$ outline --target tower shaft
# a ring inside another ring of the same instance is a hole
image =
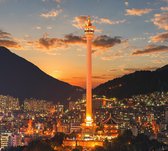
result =
[[[92,37],[88,36],[86,36],[87,40],[87,73],[86,88],[86,120],[91,120],[92,118]]]
[[[92,41],[94,34],[95,26],[92,26],[91,20],[89,16],[87,22],[87,23],[85,27],[85,34],[87,42],[87,70],[86,87],[86,125],[88,126],[92,126],[93,121],[92,112]]]

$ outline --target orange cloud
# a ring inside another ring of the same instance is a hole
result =
[[[10,40],[1,40],[0,38],[0,45],[3,46],[11,48],[21,48],[21,47],[17,42]]]
[[[168,7],[161,7],[160,9],[163,11],[168,11]]]
[[[77,28],[80,29],[82,29],[84,26],[86,22],[87,18],[87,16],[78,16],[74,18],[72,22],[74,23],[72,25]]]
[[[144,9],[137,9],[134,8],[130,9],[126,9],[126,15],[135,16],[142,16],[142,15],[150,13],[150,12],[153,10],[148,8]]]
[[[117,60],[122,58],[126,56],[126,54],[120,52],[116,52],[118,53],[108,54],[107,55],[102,57],[101,59],[105,61]]]
[[[131,54],[133,55],[137,55],[146,54],[155,53],[164,52],[168,52],[168,46],[162,46],[164,45],[159,46],[149,45],[151,46],[146,46],[148,47],[143,50],[136,50]]]
[[[153,20],[152,18],[153,23],[161,29],[168,30],[168,12],[166,12],[159,14],[155,14]]]
[[[125,23],[127,21],[125,19],[121,20],[111,20],[107,18],[100,18],[96,17],[96,19],[92,21],[97,23],[100,24],[108,24],[112,25]]]
[[[108,24],[112,25],[125,23],[127,21],[125,19],[121,20],[111,20],[107,18],[105,18],[93,17],[93,22],[92,20],[93,23],[102,24]],[[74,23],[72,25],[77,28],[82,29],[85,25],[87,18],[87,16],[78,16],[74,18],[72,22]]]
[[[160,33],[156,35],[151,37],[151,39],[150,37],[151,41],[156,43],[157,42],[163,42],[168,41],[168,32],[163,32],[165,33]]]
[[[163,0],[163,1],[168,3],[168,0]]]
[[[110,19],[106,18],[100,18],[98,22],[98,23],[102,24],[101,23],[109,24],[113,24],[113,23]]]
[[[52,10],[48,12],[43,12],[45,13],[40,14],[40,16],[46,18],[56,17],[64,10],[60,9],[58,10]]]
[[[1,29],[0,32],[0,46],[2,46],[12,48],[21,48],[21,47],[18,42],[13,39],[11,34],[3,31]]]
[[[54,0],[58,3],[61,3],[62,0]]]
[[[101,83],[103,83],[114,78],[115,78],[114,73],[113,75],[109,74],[103,74],[101,75],[93,75],[92,77],[93,81],[92,79],[92,84],[93,88],[97,86]],[[72,84],[73,85],[78,85],[84,88],[86,87],[86,77],[80,76],[76,76],[71,78],[65,79],[60,79],[65,81]]]

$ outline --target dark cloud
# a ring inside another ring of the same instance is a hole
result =
[[[8,33],[1,30],[0,31],[0,38],[11,38],[11,34]]]
[[[117,44],[120,44],[122,42],[120,37],[113,37],[115,38],[111,37],[110,37],[106,35],[103,35],[96,37],[93,42],[93,44],[95,47],[108,48],[112,47]]]
[[[132,72],[146,70],[148,71],[151,70],[149,71],[157,69],[159,67],[144,67],[142,68],[124,68],[125,71]]]
[[[165,52],[168,52],[168,46],[164,46],[163,45],[159,46],[149,46],[143,50],[137,50],[132,53],[132,55],[148,54],[151,53]]]
[[[51,49],[63,47],[67,47],[71,45],[84,45],[86,42],[86,38],[84,38],[84,37],[72,34],[68,34],[63,37],[65,38],[51,38],[45,37],[41,38],[38,40],[34,42],[29,42],[29,44],[35,44],[36,46],[37,47],[43,49]],[[102,35],[97,37],[93,40],[93,54],[96,51],[100,51],[96,49],[98,48],[105,49],[110,48],[117,44],[120,44],[122,42],[120,38],[121,37],[115,37],[113,38],[106,35]]]
[[[45,37],[41,38],[37,41],[35,42],[37,47],[39,48],[50,49],[63,47],[67,47],[71,44],[81,44],[85,42],[85,41],[82,37],[71,34],[66,34],[68,35],[65,35],[63,39],[59,38],[51,38]]]
[[[42,48],[48,49],[60,47],[64,46],[64,44],[63,40],[56,38],[50,38],[42,37],[44,38],[40,38],[37,43],[37,47]]]
[[[76,44],[81,43],[85,43],[85,41],[83,37],[71,34],[67,34],[67,36],[66,34],[64,38],[66,39],[64,39],[65,43],[69,44],[73,44],[78,43]]]
[[[13,48],[20,48],[21,47],[17,41],[16,43],[15,39],[14,41],[11,34],[3,31],[1,29],[0,32],[0,46],[10,47],[8,48],[12,47]]]

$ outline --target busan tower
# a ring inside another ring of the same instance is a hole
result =
[[[86,90],[86,123],[88,126],[92,124],[93,120],[92,113],[92,42],[94,35],[95,26],[92,26],[91,20],[89,16],[86,24],[85,27],[85,34],[87,42],[87,73]]]
[[[92,41],[94,36],[94,32],[96,28],[95,26],[92,26],[90,15],[87,20],[87,22],[84,28],[86,40],[87,40],[87,71],[86,88],[86,116],[85,123],[82,124],[82,129],[84,130],[82,130],[86,135],[86,133],[90,135],[89,131],[88,130],[90,129],[91,134],[93,131],[94,126],[95,128],[95,124],[93,123],[92,110]]]

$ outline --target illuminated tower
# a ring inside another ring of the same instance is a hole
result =
[[[87,42],[87,73],[86,90],[86,125],[91,126],[93,122],[92,113],[92,42],[94,35],[95,26],[92,26],[91,20],[90,17],[88,17],[87,22],[84,28],[86,38]]]

